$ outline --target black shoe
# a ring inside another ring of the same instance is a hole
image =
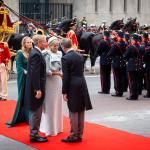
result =
[[[69,143],[75,143],[79,141],[79,138],[69,137],[71,136],[67,137],[66,139],[62,139],[61,141],[67,143],[71,142]]]
[[[126,98],[126,100],[138,100],[138,98],[135,98],[130,97]]]
[[[34,137],[30,136],[30,142],[47,142],[49,140],[45,137],[37,136],[32,136]]]
[[[150,95],[144,95],[144,98],[150,98]]]
[[[122,94],[113,94],[110,96],[117,97],[122,97]]]
[[[79,137],[76,139],[80,142],[82,142],[82,138],[80,137]]]
[[[7,101],[7,99],[5,98],[1,98],[0,100],[3,101]]]
[[[102,92],[98,91],[98,94],[109,94],[109,92]]]
[[[2,100],[2,97],[0,97],[0,100]]]

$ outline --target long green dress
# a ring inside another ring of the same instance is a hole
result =
[[[18,99],[15,111],[13,117],[12,121],[6,123],[8,126],[9,127],[13,126],[18,123],[24,122],[28,122],[29,118],[29,111],[25,109],[24,104],[25,103],[24,100],[25,88],[26,80],[26,76],[25,72],[27,69],[27,59],[23,54],[22,50],[20,50],[17,52],[16,61],[17,77],[18,94]]]

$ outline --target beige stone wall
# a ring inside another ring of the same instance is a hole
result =
[[[81,0],[83,1],[78,0],[74,0],[73,3],[73,14],[81,18],[84,16],[86,16],[89,23],[93,23],[98,25],[102,23],[102,22],[104,19],[107,23],[107,25],[110,25],[111,22],[117,19],[121,19],[124,18],[125,20],[125,21],[130,17],[137,17],[139,22],[142,24],[150,24],[150,0],[141,0],[140,12],[137,11],[138,1],[139,0],[126,0],[127,2],[127,10],[128,11],[124,12],[124,0],[112,0],[112,12],[110,12],[110,0],[97,0],[98,5],[98,9],[96,13],[95,10],[95,0]]]

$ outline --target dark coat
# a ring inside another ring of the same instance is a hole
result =
[[[141,58],[142,56],[141,49],[140,45],[136,44],[138,45],[129,45],[127,48],[126,53],[125,51],[124,57],[127,61],[128,62],[127,65],[127,71],[141,71],[143,67],[142,59]]]
[[[143,59],[143,60],[145,64],[145,68],[147,71],[150,70],[150,47],[148,47],[147,49],[146,47],[145,53]]]
[[[126,46],[125,42],[115,42],[107,55],[107,57],[113,56],[112,57],[112,61],[113,59],[112,63],[112,67],[115,68],[122,68],[126,67],[126,62],[124,58],[123,57],[124,51],[125,53]]]
[[[100,65],[106,66],[110,66],[111,65],[111,61],[112,61],[111,57],[107,57],[107,55],[111,48],[111,43],[108,41],[102,40],[100,43],[100,44],[96,53],[96,57],[98,54],[100,57]]]
[[[88,91],[86,82],[84,76],[83,72],[84,70],[83,57],[73,51],[71,51],[66,54],[66,55],[62,57],[62,64],[63,78],[63,82],[62,93],[68,95],[68,107],[71,112],[78,112],[82,111],[86,109],[87,110],[92,109],[92,107]]]
[[[28,60],[27,77],[25,93],[25,103],[27,107],[31,110],[37,110],[42,104],[44,100],[45,95],[45,91],[46,75],[46,66],[45,61],[41,53],[38,49],[34,48],[33,48],[30,53],[29,59]],[[36,99],[35,97],[37,89],[42,91],[42,97],[40,99]]]

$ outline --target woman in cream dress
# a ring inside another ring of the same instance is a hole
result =
[[[53,37],[51,37],[48,42],[49,46],[49,49],[45,50],[42,52],[44,57],[46,61],[46,71],[47,73],[45,93],[46,93],[45,97],[45,101],[43,105],[43,110],[40,127],[40,131],[46,134],[46,136],[54,136],[63,131],[63,111],[62,107],[63,103],[62,96],[62,82],[61,65],[61,61],[62,53],[59,51],[58,50],[59,43],[57,38]]]

